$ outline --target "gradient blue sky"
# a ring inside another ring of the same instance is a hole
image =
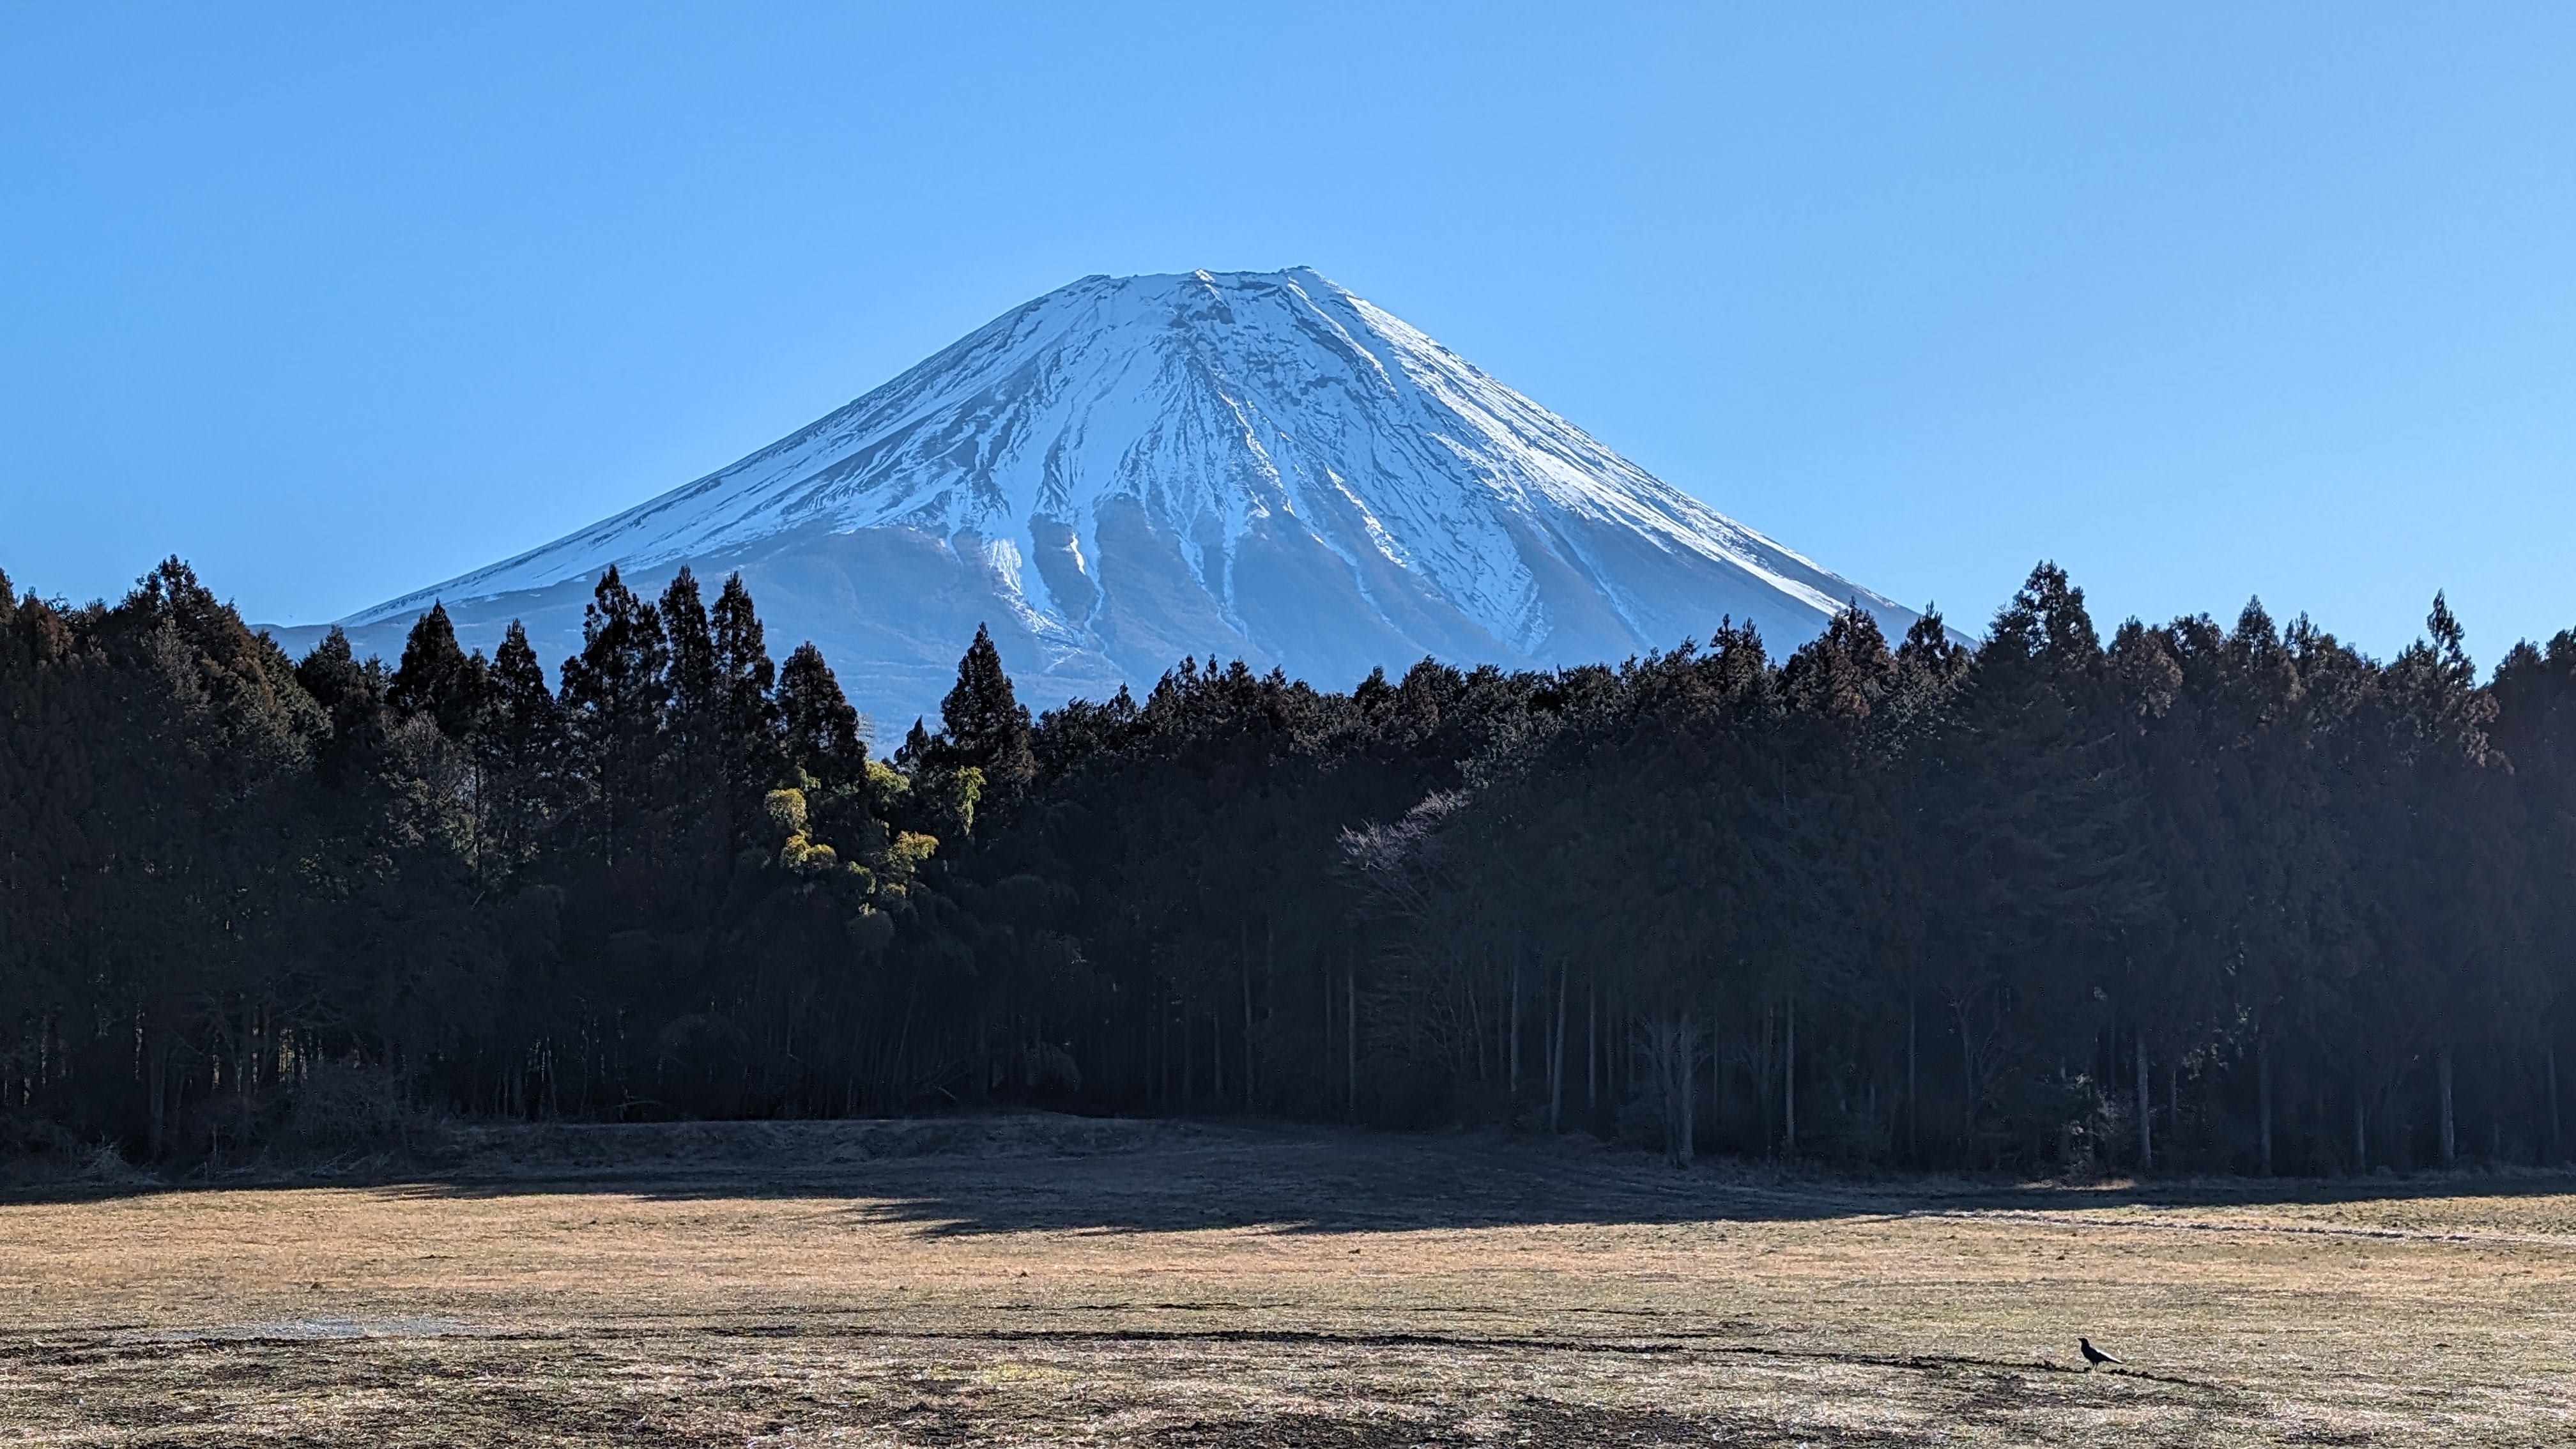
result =
[[[316,622],[526,548],[723,464],[876,384],[998,312],[1083,274],[1315,265],[1672,481],[1847,575],[1976,630],[2037,558],[2065,563],[2104,618],[2233,612],[2253,593],[2384,654],[2413,637],[2433,591],[2448,589],[2481,660],[2576,618],[2576,7],[2323,5],[1219,6],[473,6],[0,7],[0,569],[43,594],[112,596],[161,555],[182,554],[257,620]]]

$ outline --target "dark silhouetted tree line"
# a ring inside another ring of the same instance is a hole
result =
[[[2515,648],[2482,683],[2438,598],[2424,639],[2385,663],[2261,610],[2099,633],[2063,573],[2042,565],[1970,648],[1931,618],[1893,641],[1857,610],[1782,660],[1748,627],[1625,664],[1525,674],[1424,663],[1335,694],[1236,664],[1184,660],[1151,691],[1030,716],[980,632],[941,711],[885,758],[811,644],[776,663],[739,577],[708,603],[686,570],[652,600],[607,573],[554,683],[516,626],[486,659],[433,607],[390,668],[336,634],[294,661],[172,561],[117,604],[73,608],[0,589],[0,1112],[21,1144],[118,1140],[140,1155],[233,1158],[269,1142],[317,1073],[361,1074],[415,1107],[499,1118],[779,1117],[913,1112],[1007,1102],[1138,1113],[1240,1112],[1413,1127],[1463,1121],[1621,1137],[1684,1162],[1705,1151],[1924,1166],[2320,1172],[2562,1159],[2561,1009],[2576,970],[2576,631]]]

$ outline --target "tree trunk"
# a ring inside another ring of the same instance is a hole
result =
[[[1905,1109],[1907,1120],[1907,1157],[1910,1165],[1920,1166],[1918,1131],[1919,1111],[1917,1094],[1918,1080],[1917,1070],[1918,1002],[1913,993],[1909,991],[1908,1004],[1908,1030],[1906,1042],[1906,1084]]]
[[[1786,1003],[1783,1086],[1784,1100],[1784,1148],[1787,1155],[1796,1156],[1797,1145],[1795,997],[1792,993]]]
[[[1681,1116],[1680,1158],[1683,1165],[1690,1165],[1695,1158],[1694,1086],[1696,1046],[1694,1025],[1689,1012],[1681,1014],[1678,1038]]]
[[[1243,1064],[1244,1102],[1248,1112],[1254,1110],[1256,1105],[1253,993],[1250,971],[1247,922],[1242,924],[1239,932],[1243,1029]]]
[[[1710,1060],[1708,1118],[1713,1128],[1723,1120],[1726,1083],[1726,1075],[1722,1067],[1719,1053],[1717,1012],[1712,1009],[1709,1034]]]
[[[1520,1072],[1522,1026],[1521,1021],[1521,972],[1520,953],[1515,949],[1509,979],[1510,999],[1507,1014],[1508,1033],[1506,1059],[1507,1095],[1514,1108],[1518,1106],[1518,1083]]]
[[[2267,1038],[2257,1037],[2257,1071],[2260,1155],[2260,1174],[2267,1177],[2274,1173],[2272,1086]]]
[[[2354,1161],[2356,1174],[2368,1172],[2366,1122],[2366,1102],[2360,1082],[2356,1080],[2353,1099]]]
[[[1555,1017],[1549,1066],[1550,1097],[1548,1122],[1551,1135],[1559,1132],[1563,1091],[1566,1021],[1567,967],[1560,961],[1557,986]]]
[[[2139,1143],[2139,1166],[2141,1173],[2154,1170],[2151,1091],[2146,1036],[2141,1028],[2136,1037],[2135,1064]]]
[[[1638,1022],[1645,1036],[1643,1056],[1651,1068],[1662,1114],[1667,1164],[1678,1168],[1686,1162],[1685,1111],[1681,1092],[1682,1074],[1678,1060],[1681,1029],[1673,1013],[1661,1008]]]
[[[1321,1033],[1318,1059],[1318,1084],[1326,1101],[1331,1097],[1330,1068],[1334,1030],[1333,1014],[1334,1004],[1328,957],[1318,956]]]
[[[147,1152],[156,1160],[164,1149],[168,1050],[158,1030],[146,1030],[146,1064],[148,1123]]]
[[[1356,971],[1355,964],[1346,963],[1346,1120],[1355,1123],[1357,1098],[1357,1038]]]
[[[2454,1071],[2454,1049],[2446,1045],[2437,1053],[2437,1073],[2440,1107],[2439,1140],[2440,1162],[2445,1168],[2454,1165],[2456,1160],[2456,1140],[2453,1085]]]
[[[1464,990],[1468,1019],[1468,1034],[1474,1044],[1476,1079],[1480,1084],[1487,1079],[1487,1047],[1478,989],[1475,976],[1470,975]]]
[[[2168,1157],[2178,1162],[2182,1122],[2179,1100],[2179,1058],[2168,1061]]]
[[[1766,1001],[1756,1055],[1757,1106],[1760,1114],[1763,1152],[1767,1159],[1776,1152],[1776,1117],[1773,1111],[1776,1089],[1776,1076],[1774,1072],[1773,1037],[1776,1008]]]
[[[1587,1117],[1597,1113],[1598,1103],[1597,1071],[1598,1003],[1597,982],[1587,975],[1587,998],[1586,1101]]]
[[[1964,1095],[1963,1122],[1963,1158],[1973,1166],[1975,1159],[1976,1126],[1978,1107],[1978,1090],[1975,1069],[1975,1054],[1969,1035],[1966,1009],[1962,1006],[1954,1008],[1962,1046]]]
[[[2545,1055],[2546,1081],[2549,1110],[2549,1144],[2550,1160],[2554,1163],[2562,1160],[2559,1090],[2556,1069],[2555,1039],[2547,1044]]]

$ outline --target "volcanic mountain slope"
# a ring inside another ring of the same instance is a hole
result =
[[[722,470],[542,547],[343,620],[359,646],[393,657],[412,618],[442,599],[468,642],[489,647],[517,616],[550,664],[578,647],[581,606],[606,565],[648,590],[687,563],[707,582],[741,569],[769,625],[775,653],[809,637],[823,647],[856,703],[891,728],[935,707],[977,622],[988,622],[1026,701],[1037,707],[1151,682],[1184,655],[1235,657],[1344,689],[1378,665],[1396,672],[1422,656],[1520,667],[1618,659],[1707,634],[1724,617],[1753,622],[1780,649],[1810,638],[1833,611],[1855,600],[1897,633],[1917,617],[1677,491],[1404,323],[1310,270],[1086,278],[1019,307],[844,408]]]

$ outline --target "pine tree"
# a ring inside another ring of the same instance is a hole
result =
[[[894,754],[892,761],[897,768],[909,772],[928,768],[930,759],[936,748],[936,743],[922,718],[917,717],[915,722],[908,730],[903,743]]]
[[[345,634],[336,624],[294,669],[298,682],[329,717],[329,730],[318,756],[325,783],[340,784],[371,768],[383,745],[388,727],[383,670],[379,659],[357,660]]]
[[[1782,691],[1786,704],[1813,720],[1853,731],[1868,719],[1894,668],[1894,659],[1875,618],[1855,604],[1834,616],[1823,633],[1791,656],[1782,669]]]
[[[585,609],[583,650],[563,665],[560,696],[574,771],[589,790],[595,837],[602,859],[612,865],[638,844],[636,837],[656,801],[655,777],[661,764],[662,734],[670,695],[667,641],[658,612],[626,587],[613,564],[605,571]]]
[[[684,565],[666,588],[657,606],[668,645],[667,779],[662,782],[675,823],[710,822],[730,840],[736,832],[732,816],[733,798],[725,788],[723,712],[714,641],[693,571]]]
[[[809,641],[798,646],[782,669],[776,698],[783,725],[785,753],[789,762],[826,785],[854,783],[865,776],[865,746],[859,735],[859,713],[849,704],[820,650]]]
[[[740,573],[728,575],[713,611],[711,644],[721,732],[720,753],[727,783],[736,800],[736,846],[757,813],[752,808],[766,791],[780,783],[785,766],[778,702],[774,697],[777,670],[765,646],[764,629]]]
[[[1009,799],[1026,789],[1037,773],[1031,747],[1031,722],[1028,710],[1017,702],[1013,688],[986,627],[981,625],[960,663],[958,681],[943,701],[943,764],[951,768],[973,767],[981,771],[988,795]]]
[[[157,567],[113,610],[83,610],[82,626],[97,639],[95,683],[102,688],[76,754],[58,761],[86,777],[77,828],[98,840],[97,873],[52,949],[95,975],[84,991],[125,1042],[123,1082],[140,1085],[146,1139],[156,1151],[166,1144],[169,1112],[183,1101],[190,1067],[219,1048],[225,1005],[259,989],[262,975],[310,919],[295,899],[318,855],[311,818],[295,808],[339,800],[287,788],[304,772],[318,713],[291,680],[272,641],[252,633],[174,558]],[[381,738],[381,667],[355,662],[343,637],[306,662],[340,689],[334,702],[351,754],[341,776],[363,786],[375,761],[368,748]]]
[[[2391,812],[2375,840],[2377,939],[2390,964],[2385,1002],[2394,1029],[2384,1038],[2390,1061],[2431,1054],[2437,1069],[2439,1161],[2449,1167],[2455,1158],[2454,1064],[2462,1045],[2518,1047],[2547,998],[2535,962],[2511,949],[2514,883],[2522,877],[2521,838],[2502,793],[2511,774],[2491,746],[2487,731],[2497,712],[2494,695],[2478,688],[2461,624],[2438,593],[2427,620],[2427,637],[2401,652],[2385,672],[2392,711],[2386,781]]]
[[[369,692],[364,669],[355,658],[351,643],[341,628],[334,624],[296,667],[299,682],[312,698],[326,710],[336,710],[353,697]]]
[[[2137,785],[2108,720],[2105,659],[2080,592],[2054,564],[2042,563],[2001,611],[1945,708],[1947,723],[1912,771],[1911,851],[1926,864],[1927,984],[1939,992],[1951,1018],[1959,1055],[1963,1141],[1973,1153],[1984,1111],[2033,1088],[2004,1047],[2017,1039],[2071,1059],[2095,1039],[2092,988],[2108,973],[2116,985],[2121,931],[2133,925],[2146,883],[2117,868],[2138,821]]]
[[[427,714],[450,739],[463,741],[474,735],[488,702],[488,668],[479,654],[468,655],[460,646],[442,603],[436,603],[411,629],[400,662],[387,684],[386,702],[400,714]]]
[[[692,571],[684,564],[666,588],[657,607],[667,641],[670,706],[675,721],[695,722],[714,716],[720,695],[716,650],[708,616]]]
[[[491,669],[490,711],[478,748],[495,801],[491,812],[492,854],[507,870],[524,863],[538,840],[554,802],[564,746],[560,708],[520,621],[512,620],[494,657]]]

